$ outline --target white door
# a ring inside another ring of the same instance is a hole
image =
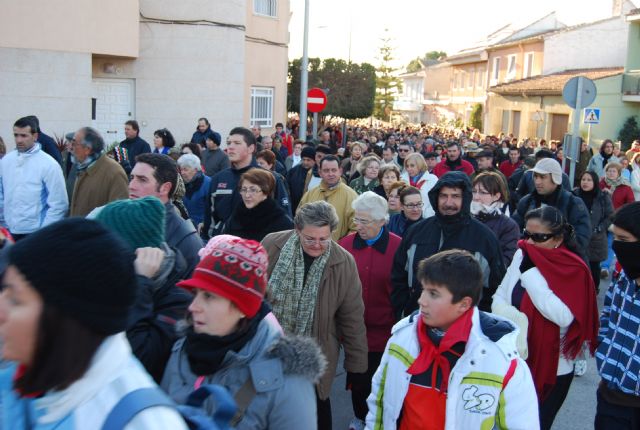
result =
[[[107,146],[111,144],[115,141],[119,142],[125,139],[124,132],[124,123],[129,120],[134,118],[134,80],[130,79],[94,79],[93,82],[94,103],[93,110],[94,127],[100,132],[104,139]]]

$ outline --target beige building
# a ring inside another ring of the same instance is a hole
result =
[[[165,127],[171,130],[179,143],[189,140],[199,117],[207,117],[215,129],[225,136],[232,127],[259,122],[268,133],[275,123],[286,119],[286,86],[289,0],[185,0],[178,2],[167,0],[66,0],[62,2],[34,0],[29,3],[0,0],[0,135],[13,148],[12,124],[20,116],[35,114],[40,118],[43,131],[60,136],[81,126],[92,125],[101,131],[107,142],[123,139],[123,123],[129,119],[137,119],[141,126],[141,136],[151,143],[154,130]]]

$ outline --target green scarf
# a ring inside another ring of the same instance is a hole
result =
[[[609,188],[612,195],[613,193],[617,187],[621,185],[625,185],[629,186],[630,185],[627,179],[625,178],[620,174],[618,178],[614,180],[612,180],[605,176],[605,182]],[[605,174],[606,176],[606,171]]]
[[[290,334],[310,336],[312,331],[318,289],[327,262],[330,254],[331,244],[323,254],[314,260],[309,269],[305,280],[303,252],[298,233],[294,232],[284,245],[270,277],[268,287],[271,299],[272,310],[285,332]]]

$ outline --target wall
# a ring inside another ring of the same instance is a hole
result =
[[[531,69],[531,76],[540,75],[542,70],[544,50],[544,41],[536,41],[529,43],[521,44],[497,49],[489,51],[489,57],[487,63],[490,85],[492,86],[509,81],[523,79],[524,75],[524,69],[525,57],[528,52],[533,52],[533,66]],[[516,55],[516,72],[513,78],[507,80],[508,64],[508,57],[511,55]],[[492,80],[494,72],[493,66],[495,58],[500,57],[499,77],[497,81]]]
[[[249,126],[250,118],[251,86],[274,87],[273,128],[262,127],[262,135],[275,132],[275,124],[279,122],[286,123],[287,117],[287,85],[288,63],[288,47],[262,43],[252,40],[246,40],[245,47],[245,77],[243,118],[242,125]],[[289,41],[288,27],[290,14],[290,4],[288,0],[277,0],[277,18],[254,14],[253,0],[246,0],[246,14],[247,36],[281,44],[288,45]]]
[[[4,140],[8,150],[15,148],[12,127],[14,122],[20,117],[33,114],[39,117],[42,130],[53,138],[55,133],[60,137],[67,132],[74,131],[83,125],[87,125],[91,115],[90,95],[91,91],[91,55],[87,53],[63,52],[28,49],[0,48],[0,135]]]
[[[565,70],[589,68],[616,67],[624,67],[627,50],[628,24],[623,17],[616,17],[607,20],[554,34],[545,38],[545,45],[543,74],[549,74]]]
[[[450,64],[439,64],[425,69],[424,96],[425,99],[432,100],[448,101],[451,96],[452,75],[453,68]]]
[[[629,27],[628,34],[628,43],[627,56],[625,68],[626,71],[636,70],[640,70],[640,17],[635,20],[628,23]],[[639,14],[635,16],[640,16]]]
[[[138,0],[66,0],[62,1],[40,0],[0,0],[0,47],[62,51],[71,52],[104,54],[134,57],[138,57]]]

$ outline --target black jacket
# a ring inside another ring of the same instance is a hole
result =
[[[166,241],[170,247],[178,249],[186,261],[187,273],[189,276],[199,261],[198,251],[203,247],[202,241],[197,233],[193,224],[190,220],[184,220],[179,214],[175,206],[169,201],[165,206],[165,237]]]
[[[391,277],[393,286],[391,298],[395,316],[397,320],[412,313],[417,307],[417,301],[423,288],[416,275],[417,268],[420,261],[440,251],[457,248],[466,250],[473,254],[480,264],[484,274],[482,298],[478,305],[481,310],[490,311],[492,297],[506,271],[504,266],[499,243],[493,231],[470,215],[470,206],[472,198],[471,183],[467,175],[458,171],[444,174],[429,192],[429,199],[436,212],[436,215],[415,223],[405,232],[402,242],[395,255]],[[438,194],[443,186],[463,188],[463,200],[461,212],[453,216],[442,216],[438,210]]]
[[[247,209],[244,202],[240,202],[225,226],[222,234],[228,234],[260,242],[267,234],[286,230],[290,230],[294,227],[292,220],[282,208],[272,198],[268,198],[253,208]]]
[[[494,232],[499,241],[504,262],[507,267],[509,266],[517,249],[517,243],[521,236],[518,224],[512,219],[500,212],[490,214],[480,213],[475,217],[482,222]]]
[[[54,139],[44,133],[39,131],[38,141],[41,145],[42,150],[53,158],[62,166],[62,159],[61,154]]]
[[[144,140],[137,135],[134,139],[126,139],[121,142],[120,146],[126,149],[131,169],[135,166],[137,156],[143,153],[151,153],[150,145]]]
[[[579,188],[573,191],[575,195],[582,199],[589,212],[590,216],[592,231],[592,235],[587,248],[587,257],[590,262],[600,262],[606,260],[608,252],[607,233],[612,221],[611,216],[614,212],[611,198],[609,194],[601,191],[596,185],[594,197],[590,208],[587,205],[583,193]]]
[[[289,170],[287,174],[287,183],[289,188],[289,192],[291,200],[292,213],[296,212],[298,205],[301,199],[304,194],[305,183],[307,175],[309,169],[305,168],[301,163]]]
[[[185,318],[187,314],[187,310],[192,298],[186,291],[176,286],[176,283],[188,277],[187,264],[180,252],[163,245],[166,256],[158,273],[152,280],[143,276],[137,276],[138,281],[139,295],[130,317],[131,321],[130,326],[126,333],[134,354],[157,383],[160,383],[165,368],[171,353],[172,346],[178,338],[178,334],[176,330],[176,322]]]

